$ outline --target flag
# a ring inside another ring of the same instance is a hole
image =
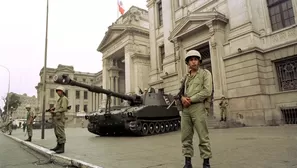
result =
[[[122,0],[118,0],[118,8],[120,13],[123,14],[125,11],[123,7],[123,5]]]

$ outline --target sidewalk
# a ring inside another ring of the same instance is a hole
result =
[[[28,148],[28,147],[18,143],[11,139],[7,137],[1,133],[0,136],[0,150],[1,148],[0,157],[0,168],[62,168],[62,166],[57,164],[48,162],[50,160],[49,159],[39,154]]]
[[[66,128],[67,141],[65,153],[59,156],[82,160],[89,163],[107,168],[182,168],[184,159],[181,153],[180,131],[160,135],[141,137],[100,137],[90,133],[86,129],[78,128]],[[232,129],[210,129],[211,146],[213,153],[213,157],[211,161],[212,168],[270,168],[274,167],[281,168],[297,168],[297,126],[281,126],[277,127],[236,128]],[[48,149],[54,147],[56,142],[54,134],[52,129],[45,129],[45,140],[40,139],[41,135],[40,130],[33,130],[33,139],[32,143],[42,146]],[[199,157],[198,138],[195,132],[194,143],[195,155],[193,159],[194,168],[201,168],[202,161]],[[13,136],[21,139],[25,139],[24,134],[21,129],[12,133]]]

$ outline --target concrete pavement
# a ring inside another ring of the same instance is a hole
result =
[[[159,135],[143,137],[100,137],[90,133],[86,129],[78,128],[66,128],[67,139],[66,146],[66,152],[61,155],[71,158],[77,159],[106,168],[149,168],[153,167],[160,168],[179,168],[183,167],[184,159],[181,153],[180,131]],[[297,126],[280,126],[276,127],[265,127],[222,129],[210,129],[211,146],[213,153],[213,157],[211,161],[212,168],[276,168],[297,168]],[[55,146],[55,137],[52,129],[45,130],[45,140],[40,139],[41,134],[39,130],[34,130],[33,143],[48,148]],[[193,160],[194,168],[201,168],[202,161],[199,157],[198,138],[195,132],[194,146],[195,154]],[[13,136],[21,139],[25,139],[24,134],[21,130],[13,131]]]
[[[2,134],[0,134],[0,151],[1,149],[0,156],[0,168],[62,168],[62,166],[57,164],[48,162],[48,158],[45,157],[37,153],[25,146],[10,139]]]

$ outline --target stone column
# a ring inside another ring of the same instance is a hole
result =
[[[118,94],[119,90],[119,76],[115,76],[115,92],[117,92]],[[120,103],[120,99],[118,98],[116,98],[115,105],[119,105]]]
[[[173,3],[172,0],[162,0],[163,18],[163,30],[167,30],[165,31],[164,32],[164,39],[168,39],[170,35],[170,31],[171,33],[173,29],[172,21],[171,6],[172,6],[171,3]],[[164,40],[165,55],[165,57],[174,55],[174,49],[173,51],[174,45],[168,40]],[[165,10],[169,8],[171,10]]]
[[[213,81],[214,95],[214,99],[218,101],[214,101],[213,109],[215,117],[219,117],[220,108],[219,107],[219,102],[222,95],[227,96],[227,90],[225,73],[224,60],[223,62],[224,52],[224,47],[223,47],[225,36],[225,23],[217,21],[212,21],[206,24],[209,28],[210,38],[209,44],[210,43],[211,62]]]
[[[207,23],[208,28],[209,26],[210,39],[209,44],[210,42],[211,61],[212,71],[214,86],[214,91],[215,89],[214,96],[216,98],[220,98],[223,94],[227,92],[226,88],[223,87],[226,86],[225,75],[224,60],[223,62],[224,53],[224,49],[223,45],[224,41],[225,34],[224,36],[225,31],[224,29],[225,23],[220,22],[218,21],[214,21],[216,22],[211,22]]]
[[[114,77],[112,73],[110,73],[110,90],[113,91],[114,91]],[[111,97],[111,98],[110,102],[111,101],[110,105],[111,103],[111,106],[114,105],[114,101],[115,97]]]
[[[175,39],[176,40],[173,40],[175,52],[176,62],[178,77],[180,79],[182,79],[185,75],[185,68],[186,70],[185,66],[186,66],[184,63],[184,57],[182,51],[181,53],[182,49],[182,44],[179,40]]]
[[[133,63],[131,57],[134,53],[133,44],[127,44],[129,45],[125,46],[125,88],[126,86],[125,90],[127,94],[128,93],[134,92],[134,83],[133,85],[134,78],[133,76],[134,72]]]
[[[157,75],[156,75],[158,72],[157,67],[158,69],[158,56],[156,42],[156,29],[157,25],[156,14],[155,6],[156,8],[155,2],[157,1],[153,0],[148,0],[147,3],[149,19],[149,33],[150,39],[149,37],[150,43],[150,60],[151,70],[149,74],[151,82],[152,81],[156,81],[157,79]]]
[[[109,74],[108,70],[109,66],[109,60],[105,58],[106,59],[101,60],[103,61],[102,79],[102,83],[103,89],[110,89],[109,86]],[[104,94],[103,99],[101,102],[101,106],[104,107],[105,107],[106,101],[106,94],[105,96]]]
[[[138,93],[140,87],[143,91],[144,88],[148,88],[149,87],[148,85],[149,79],[148,75],[150,71],[150,67],[149,55],[134,54],[133,57],[134,75],[134,80],[133,82],[135,87],[134,88],[134,92],[137,93]]]

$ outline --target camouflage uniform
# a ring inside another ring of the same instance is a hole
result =
[[[7,125],[9,134],[10,136],[12,132],[13,123],[13,120],[11,116],[9,119],[9,121]]]
[[[59,90],[63,92],[63,94],[58,96],[60,97],[59,98],[56,103],[55,107],[55,111],[52,112],[52,116],[54,128],[54,132],[56,136],[57,140],[57,146],[51,150],[55,151],[57,153],[64,153],[64,146],[66,141],[65,128],[65,112],[69,111],[68,110],[67,108],[69,102],[67,97],[65,95],[65,90],[63,87],[59,86],[56,90],[57,91]]]
[[[31,110],[31,106],[29,105],[26,106],[27,112],[27,119],[26,123],[28,136],[28,139],[24,140],[27,141],[31,142],[31,140],[33,133],[33,119],[34,115],[32,111]]]
[[[228,103],[224,96],[223,95],[222,100],[219,105],[220,105],[221,113],[221,120],[219,121],[226,121],[227,115],[227,109]]]
[[[211,96],[212,90],[212,75],[208,70],[199,68],[197,72],[194,76],[190,76],[190,72],[187,76],[185,83],[184,96],[189,97],[191,101],[191,105],[185,109],[185,106],[181,115],[181,130],[182,152],[186,159],[186,162],[184,168],[192,168],[191,159],[194,155],[193,144],[194,127],[198,135],[199,139],[200,158],[204,159],[203,168],[210,168],[209,159],[212,155],[208,130],[207,123],[207,110],[205,105],[205,101]],[[199,52],[192,50],[187,53],[188,57],[197,56],[201,62],[201,57]]]

